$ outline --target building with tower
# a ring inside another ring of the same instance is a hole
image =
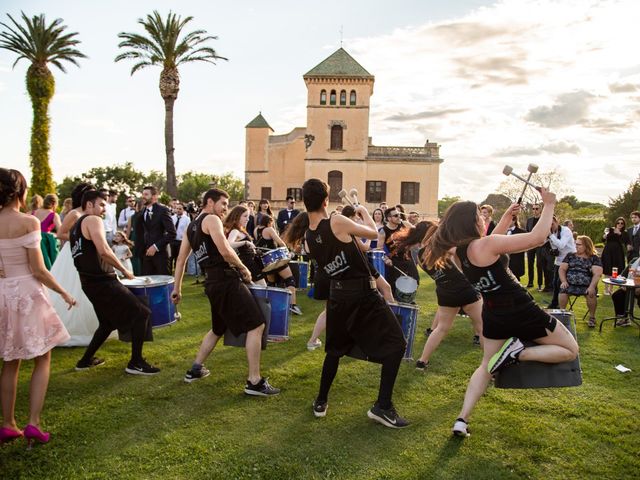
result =
[[[356,188],[359,193],[359,200],[371,210],[383,202],[393,205],[401,202],[408,210],[415,210],[428,217],[437,217],[440,156],[438,144],[427,141],[423,147],[393,146],[375,146],[369,134],[370,99],[373,93],[374,77],[344,50],[340,48],[303,76],[307,89],[307,127],[297,127],[288,133],[276,136],[261,112],[246,127],[245,178],[246,198],[256,201],[265,198],[277,206],[284,205],[285,196],[290,195],[301,201],[301,186],[306,178],[321,178],[330,185],[330,201],[334,204],[340,203],[339,190]]]

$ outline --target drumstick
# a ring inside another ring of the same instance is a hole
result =
[[[403,275],[409,277],[409,275],[404,272],[400,269],[394,265],[392,265],[393,267],[394,268],[399,271]]]

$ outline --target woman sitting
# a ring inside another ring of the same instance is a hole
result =
[[[561,283],[560,288],[559,302],[560,308],[564,309],[567,304],[569,295],[586,296],[586,300],[590,316],[588,325],[591,329],[596,326],[595,312],[597,305],[597,285],[599,280],[603,273],[602,263],[596,252],[592,241],[588,236],[580,235],[575,242],[576,248],[576,253],[571,253],[566,256],[559,268],[559,275]]]

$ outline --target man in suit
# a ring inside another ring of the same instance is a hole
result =
[[[177,260],[178,255],[183,236],[191,220],[189,216],[185,211],[183,203],[177,202],[174,208],[174,213],[171,218],[176,230],[176,238],[171,243],[171,266],[174,267]]]
[[[627,256],[629,261],[640,256],[640,211],[634,211],[630,213],[630,218],[633,225],[627,231],[629,238],[629,242],[630,242],[627,246]]]
[[[537,247],[527,251],[528,279],[527,288],[532,288],[534,285],[534,278],[537,269],[538,283],[538,288],[541,290],[543,278],[542,266],[542,262],[540,258],[538,258],[537,266],[535,265],[536,255],[538,249]],[[531,207],[533,216],[527,219],[525,228],[526,232],[531,232],[537,223],[541,214],[541,205],[537,204],[533,204]]]
[[[277,223],[278,229],[281,235],[285,231],[287,227],[300,212],[295,208],[295,200],[291,195],[286,197],[287,204],[287,208],[283,209],[279,211],[277,219]]]
[[[142,259],[142,275],[171,275],[170,270],[167,247],[176,237],[176,230],[168,208],[158,202],[158,192],[155,186],[145,186],[142,195],[144,206],[142,213],[142,221],[137,222],[136,241],[143,245],[144,255]]]

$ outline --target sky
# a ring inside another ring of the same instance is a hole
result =
[[[88,57],[79,68],[69,65],[65,74],[52,67],[57,89],[51,105],[51,163],[56,181],[92,168],[131,161],[139,170],[164,170],[164,105],[158,89],[160,67],[150,67],[130,76],[131,63],[115,62],[119,32],[141,32],[136,20],[156,10],[194,17],[187,30],[202,29],[219,38],[210,45],[230,61],[188,64],[180,67],[181,89],[174,111],[176,171],[229,172],[244,178],[245,125],[260,112],[279,135],[306,124],[306,91],[302,75],[342,46],[376,78],[370,113],[370,134],[375,145],[422,146],[427,140],[441,144],[440,197],[453,196],[479,201],[496,190],[505,178],[501,171],[506,164],[524,175],[530,162],[539,165],[539,172],[558,171],[565,177],[570,191],[580,199],[605,203],[622,193],[640,174],[640,58],[636,52],[640,41],[640,2],[633,0],[607,1],[459,0],[452,1],[402,0],[391,2],[378,0],[235,2],[206,1],[172,2],[157,0],[90,2],[78,0],[2,0],[0,17],[44,13],[49,20],[60,17],[82,42],[79,47]],[[11,68],[16,56],[0,49],[0,165],[16,168],[28,175],[31,108],[23,80],[28,66],[24,60]]]

